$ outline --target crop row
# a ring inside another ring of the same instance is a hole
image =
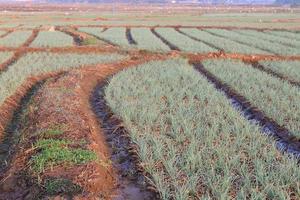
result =
[[[233,53],[240,52],[238,53],[251,54],[268,54],[268,52],[258,49],[254,47],[242,44],[239,43],[231,40],[225,39],[221,37],[216,36],[204,31],[196,29],[190,29],[186,28],[184,29],[179,29],[182,31],[187,34],[209,43],[210,43],[222,49],[226,52]]]
[[[9,59],[13,54],[13,52],[10,52],[6,51],[4,52],[0,52],[0,64],[3,63]]]
[[[204,53],[217,51],[218,49],[222,49],[226,52],[234,53],[257,54],[267,54],[290,55],[299,55],[300,51],[298,47],[298,42],[292,39],[284,38],[270,34],[249,30],[232,31],[221,29],[210,29],[200,30],[189,28],[182,28],[177,31],[172,28],[155,28],[155,32],[174,46],[185,52]],[[126,38],[125,28],[111,28],[107,29],[95,28],[88,28],[84,27],[79,29],[80,30],[94,35],[124,47],[135,47],[141,49],[160,51],[164,51],[168,50],[166,46],[160,39],[153,35],[148,28],[132,28],[131,31],[132,38],[138,43],[133,45],[129,44]],[[285,33],[297,35],[296,33],[291,33],[287,32]]]
[[[132,28],[131,31],[133,37],[137,43],[137,48],[146,50],[155,51],[164,51],[162,52],[168,51],[170,50],[168,46],[167,46],[163,43],[157,37],[151,33],[150,29],[146,28]]]
[[[125,57],[117,54],[101,54],[103,55],[95,54],[63,54],[47,53],[44,52],[40,53],[29,53],[25,55],[12,65],[4,72],[0,76],[0,106],[6,98],[13,94],[16,90],[28,77],[33,76],[39,75],[45,73],[77,67],[84,65],[102,63],[109,63],[123,58]]]
[[[251,30],[237,30],[236,32],[247,35],[253,38],[257,38],[261,39],[275,43],[277,43],[281,44],[285,46],[289,46],[295,48],[300,48],[300,41],[295,40],[293,39],[287,38],[283,38],[279,36],[274,35],[262,32]]]
[[[222,81],[230,85],[236,91],[247,99],[256,107],[263,111],[268,117],[275,119],[278,124],[290,130],[295,136],[300,137],[300,123],[299,125],[300,117],[300,88],[293,86],[287,82],[273,77],[257,69],[255,69],[246,64],[241,61],[233,60],[207,60],[203,62],[205,68],[216,76]]]
[[[179,33],[173,29],[171,28],[156,28],[155,30],[163,37],[169,41],[180,49],[184,51],[190,52],[201,53],[216,52],[217,50],[203,43],[195,41]]]
[[[232,31],[221,29],[209,29],[199,30],[195,28],[183,28],[176,30],[172,28],[155,28],[155,32],[161,37],[159,38],[153,34],[149,28],[134,28],[128,29],[120,27],[112,28],[101,28],[97,27],[93,28],[87,27],[82,27],[78,30],[95,36],[100,40],[126,48],[135,48],[153,51],[159,51],[164,52],[171,49],[161,41],[161,38],[165,40],[172,45],[185,52],[202,53],[214,52],[221,50],[231,53],[258,54],[298,55],[300,54],[300,41],[294,38],[298,37],[297,33],[275,31],[269,32],[260,32],[252,30],[238,30]],[[34,47],[56,47],[71,46],[73,43],[72,37],[59,31],[41,31],[31,45]],[[31,33],[30,31],[15,31],[0,39],[0,46],[18,47],[24,43]],[[284,38],[284,34],[291,37],[292,38]],[[125,37],[127,36],[132,36],[129,38]]]
[[[70,36],[64,33],[57,31],[40,31],[37,37],[33,42],[31,45],[31,46],[36,47],[57,47],[72,46],[73,44],[73,38]]]
[[[18,47],[25,43],[27,39],[31,36],[32,32],[33,31],[17,31],[10,33],[10,34],[3,38],[0,38],[0,46],[17,47]]]
[[[112,109],[123,121],[133,141],[139,148],[138,154],[145,171],[151,175],[153,182],[163,199],[287,199],[300,195],[299,187],[300,175],[299,169],[296,161],[278,153],[273,142],[259,131],[259,127],[246,120],[237,110],[233,108],[229,100],[201,75],[183,60],[169,60],[167,61],[156,61],[123,71],[112,78],[105,91],[108,104]],[[236,65],[244,70],[249,67]],[[210,61],[215,65],[220,63]]]
[[[300,82],[300,62],[298,61],[269,61],[265,60],[267,61],[260,61],[260,62],[264,67],[272,70],[281,74],[286,77],[298,82]]]
[[[114,44],[116,44],[123,47],[130,47],[130,45],[126,37],[126,29],[124,28],[111,28],[104,31],[102,28],[90,28],[83,27],[79,28],[79,31],[85,32],[89,34],[91,34],[100,38],[102,38]]]
[[[291,39],[300,41],[300,34],[298,33],[299,34],[295,33],[286,31],[265,31],[266,33],[274,35],[279,36],[282,38],[289,38]]]
[[[258,38],[260,37],[254,37],[256,38],[246,35],[245,35],[232,31],[220,29],[206,29],[206,31],[216,35],[219,36],[248,45],[257,48],[261,49],[261,50],[269,52],[269,54],[288,55],[299,55],[300,53],[300,49],[291,47],[277,43],[271,42],[264,39]]]

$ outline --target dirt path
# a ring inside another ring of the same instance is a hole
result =
[[[26,114],[16,118],[20,123],[15,131],[19,133],[14,149],[8,148],[7,152],[14,153],[5,158],[8,163],[1,175],[0,188],[0,199],[30,199],[49,195],[49,191],[45,189],[49,180],[58,180],[65,179],[72,182],[72,188],[80,188],[80,190],[71,192],[62,185],[63,191],[59,190],[51,194],[67,198],[88,199],[94,199],[99,197],[103,199],[129,199],[125,196],[129,193],[134,194],[132,199],[136,199],[139,195],[143,195],[136,190],[131,181],[125,182],[120,182],[118,178],[119,169],[115,169],[111,161],[111,151],[107,145],[105,133],[101,127],[90,103],[90,97],[99,81],[102,82],[115,73],[125,68],[132,67],[151,60],[164,59],[167,57],[156,55],[146,54],[133,56],[127,60],[112,64],[102,65],[93,65],[80,69],[73,70],[66,73],[62,76],[48,80],[36,93],[29,102],[23,113]],[[51,167],[47,167],[41,172],[37,173],[32,165],[32,157],[39,155],[40,150],[36,151],[35,143],[46,138],[37,134],[54,127],[63,127],[63,134],[56,136],[50,137],[50,139],[72,141],[71,147],[96,153],[97,157],[97,161],[92,161],[77,165],[68,165],[58,164]],[[27,89],[29,89],[40,80],[36,79],[28,84]],[[21,105],[22,97],[16,105]],[[1,145],[6,145],[3,140]],[[21,97],[20,93],[17,97]]]

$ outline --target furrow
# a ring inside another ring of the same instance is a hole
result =
[[[289,82],[290,84],[295,86],[300,87],[300,82],[298,81],[296,81],[282,74],[271,69],[269,69],[263,66],[263,65],[256,61],[248,62],[250,61],[243,61],[247,64],[250,64],[253,68],[257,69],[266,73],[277,78],[281,79],[281,80]]]
[[[249,43],[245,42],[243,42],[235,40],[232,39],[218,34],[210,32],[204,29],[198,29],[204,31],[212,35],[223,38],[229,40],[231,40],[232,41],[240,44],[249,46]],[[251,46],[255,48],[259,49],[263,51],[270,52],[271,54],[278,55],[277,53],[273,52],[270,51],[270,50],[259,47],[258,46],[250,45]]]
[[[93,37],[106,43],[113,46],[117,47],[120,45],[117,45],[117,44],[110,41],[104,38],[98,36],[94,34],[82,31],[79,32],[82,32]]]
[[[158,194],[154,191],[149,190],[150,186],[146,177],[143,173],[142,169],[138,167],[139,162],[137,152],[136,154],[137,150],[131,141],[127,131],[122,125],[122,121],[116,118],[113,114],[106,102],[105,97],[105,85],[106,81],[105,81],[98,84],[95,89],[90,100],[91,104],[96,115],[100,121],[101,128],[104,132],[107,142],[111,149],[113,149],[111,157],[112,162],[114,167],[117,171],[117,177],[118,186],[116,189],[115,193],[119,195],[117,199],[137,199],[152,200],[159,199]]]
[[[28,38],[22,46],[23,47],[29,47],[30,45],[35,39],[38,35],[39,34],[39,30],[38,29],[34,29],[32,32],[31,36]]]
[[[166,45],[172,50],[180,51],[182,50],[178,49],[180,48],[171,43],[163,37],[158,33],[155,31],[155,28],[152,28],[150,29],[153,34],[158,38]]]
[[[131,33],[131,32],[130,28],[126,28],[126,37],[128,41],[129,44],[132,45],[137,45],[137,43],[134,39]]]
[[[182,31],[178,28],[175,28],[175,30],[179,33],[188,37],[191,39],[196,41],[199,42],[206,44],[206,45],[211,47],[212,48],[216,49],[222,52],[224,52],[224,50],[219,47],[215,46],[215,45],[199,39],[188,34]]]
[[[72,31],[64,29],[58,28],[57,29],[57,30],[66,34],[72,37],[73,38],[73,42],[75,46],[82,46],[83,38],[79,35],[75,33]]]
[[[261,111],[256,107],[252,106],[250,102],[243,96],[238,93],[227,84],[223,82],[205,68],[201,62],[193,62],[191,63],[198,72],[209,80],[215,87],[217,89],[225,93],[226,96],[231,100],[234,107],[242,112],[247,119],[256,121],[262,128],[262,130],[266,135],[270,136],[276,140],[276,144],[278,149],[283,152],[286,152],[295,156],[298,160],[300,157],[300,143],[299,139],[292,135],[289,130],[281,126],[276,122],[272,119],[265,115],[265,113]]]

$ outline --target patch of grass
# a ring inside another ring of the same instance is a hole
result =
[[[44,185],[45,191],[47,195],[68,194],[72,195],[73,194],[80,193],[82,190],[80,186],[73,183],[69,180],[67,179],[59,178],[57,179],[48,179],[46,180]]]
[[[93,45],[99,44],[103,43],[96,38],[94,37],[89,37],[85,38],[82,42],[82,45]]]
[[[61,164],[68,165],[79,164],[83,164],[97,159],[96,155],[93,151],[76,148],[75,149],[68,146],[72,143],[66,140],[48,139],[43,139],[38,141],[35,145],[36,148],[39,149],[39,153],[33,156],[31,160],[33,170],[38,173],[44,172],[47,167],[53,167]]]

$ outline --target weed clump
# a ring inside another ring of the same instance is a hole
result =
[[[70,165],[79,164],[83,164],[97,159],[96,155],[93,151],[77,148],[71,148],[70,145],[72,143],[66,140],[50,139],[43,139],[38,141],[35,145],[39,152],[31,158],[32,168],[35,172],[40,173],[44,171],[48,167],[53,167],[61,164]]]

